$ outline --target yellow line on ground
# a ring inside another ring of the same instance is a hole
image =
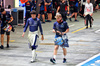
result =
[[[14,42],[16,40],[10,40],[10,42]],[[5,41],[7,41],[6,39]]]
[[[41,51],[35,51],[41,53],[43,52]]]
[[[72,32],[73,33],[75,33],[82,30],[86,28],[87,27],[82,27],[84,28],[81,28],[77,30]],[[88,27],[89,27],[89,26],[88,25]]]

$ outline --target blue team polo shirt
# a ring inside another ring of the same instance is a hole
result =
[[[53,28],[54,30],[62,32],[65,32],[69,27],[67,23],[67,22],[64,21],[60,23],[56,22],[54,23]],[[56,33],[56,35],[59,35],[59,33]]]

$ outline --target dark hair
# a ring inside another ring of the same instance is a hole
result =
[[[6,10],[2,7],[0,10],[0,12],[2,12]]]
[[[11,7],[11,5],[8,5],[8,9],[12,8]]]
[[[0,9],[2,7],[0,4]]]
[[[36,14],[36,12],[37,11],[33,10],[29,13],[32,14]]]

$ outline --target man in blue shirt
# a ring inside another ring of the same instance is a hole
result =
[[[39,15],[38,13],[38,17],[39,19],[41,14],[42,16],[43,22],[41,23],[45,23],[45,19],[44,12],[44,0],[42,0],[40,4],[39,3],[40,8]]]
[[[78,22],[79,22],[77,19],[78,8],[79,0],[74,0],[71,2],[73,6],[73,12],[71,16],[71,19],[75,14],[75,20],[73,21]],[[70,0],[70,1],[71,1],[72,0]]]
[[[48,18],[46,22],[51,22],[52,18],[52,2],[53,4],[52,0],[45,0],[45,4],[47,7]]]
[[[10,32],[7,31],[4,31],[3,28],[7,23],[10,24],[11,24],[12,20],[13,22],[13,17],[7,12],[6,12],[4,8],[1,8],[0,11],[1,12],[0,17],[1,22],[2,20],[1,27],[1,49],[4,49],[4,45],[3,47],[4,43],[4,36],[5,32],[6,32],[7,38],[7,48],[9,48],[9,44],[10,36]]]
[[[31,62],[34,62],[36,58],[36,49],[38,46],[38,39],[39,41],[38,36],[38,26],[40,28],[41,36],[41,40],[44,40],[42,27],[39,19],[37,18],[36,17],[36,11],[33,10],[29,13],[31,13],[31,18],[28,19],[26,24],[24,28],[24,30],[22,36],[23,38],[28,27],[29,25],[29,35],[28,33],[29,46],[31,47],[32,51],[32,58]]]
[[[54,23],[53,29],[53,33],[56,33],[55,38],[61,37],[64,36],[65,38],[67,32],[68,33],[69,32],[69,28],[67,22],[63,21],[62,18],[61,14],[57,13],[56,16],[56,20],[58,21]],[[53,63],[57,62],[56,61],[56,59],[57,51],[59,47],[60,46],[56,44],[55,43],[54,56],[54,57],[49,60]],[[66,46],[63,44],[64,45],[60,45],[62,47],[64,56],[63,61],[63,63],[66,63],[66,56],[67,52],[65,47],[69,47],[70,46]]]

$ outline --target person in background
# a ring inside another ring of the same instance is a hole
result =
[[[31,0],[28,0],[25,4],[26,9],[26,13],[25,17],[26,15],[25,19],[25,23],[24,27],[25,27],[27,20],[27,19],[31,17],[30,12],[31,12],[32,4]]]
[[[96,8],[94,9],[98,10],[99,8],[99,0],[95,0]]]
[[[72,14],[71,17],[72,18],[75,14],[75,20],[73,21],[78,22],[77,18],[78,8],[79,1],[78,0],[74,0],[73,3],[73,9],[74,9]]]
[[[44,0],[42,0],[40,4],[39,3],[40,9],[40,11],[38,15],[38,17],[39,19],[41,14],[42,15],[42,19],[43,19],[42,23],[44,24],[45,23],[45,19],[44,10],[44,2],[45,4]]]
[[[37,11],[36,10],[36,5],[37,1],[36,0],[32,0],[32,6],[33,4],[32,9],[33,10]]]
[[[6,24],[6,23],[10,24],[13,20],[13,17],[7,12],[6,12],[4,8],[1,8],[0,12],[1,12],[0,18],[2,22],[1,25],[1,44],[0,48],[3,49],[4,49],[4,33],[6,32],[7,38],[7,48],[9,48],[9,44],[10,36],[10,32],[6,31],[8,32],[4,31],[3,28]]]
[[[11,9],[11,5],[8,5],[8,9]]]
[[[47,10],[48,18],[46,22],[52,22],[52,2],[53,4],[52,0],[45,0],[45,5],[47,6]]]
[[[91,1],[89,0],[87,0],[87,3],[85,5],[84,14],[86,21],[85,25],[86,23],[86,30],[88,27],[88,20],[90,23],[90,28],[92,28],[92,21],[91,21],[93,13],[93,4],[89,2]]]
[[[66,21],[67,17],[66,18],[67,13],[69,14],[69,7],[67,1],[63,0],[61,0],[61,1],[57,9],[57,14],[60,10],[60,14],[61,14],[64,21]],[[65,9],[67,5],[68,12],[66,13],[66,10]]]

